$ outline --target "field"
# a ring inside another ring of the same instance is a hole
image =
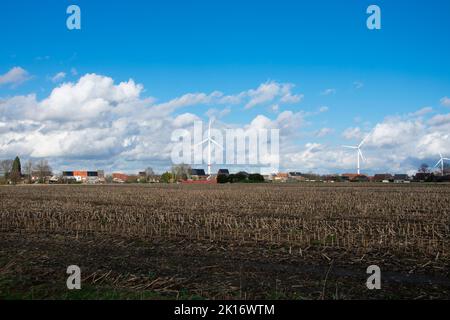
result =
[[[275,184],[189,185],[22,186],[0,187],[0,298],[39,299],[175,299],[425,299],[450,299],[450,185],[418,184]],[[79,265],[82,273],[82,291],[69,291],[66,287],[68,265]],[[371,265],[379,265],[382,285],[381,290],[368,290],[366,286],[366,268]]]

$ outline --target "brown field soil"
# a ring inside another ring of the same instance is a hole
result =
[[[0,187],[0,299],[450,299],[450,186],[433,184],[388,185],[343,183],[339,184],[272,184],[190,185],[18,186]],[[82,290],[66,290],[66,270],[69,265],[78,265],[82,272]],[[366,270],[369,265],[379,265],[382,285],[381,290],[368,290],[365,284],[367,277]]]

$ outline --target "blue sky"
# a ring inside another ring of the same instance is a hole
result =
[[[393,116],[402,118],[425,107],[432,108],[423,123],[438,115],[445,116],[450,109],[440,101],[450,95],[450,2],[438,0],[428,1],[366,1],[362,0],[320,1],[203,1],[91,1],[24,1],[7,1],[0,5],[0,24],[2,49],[0,53],[0,76],[15,67],[20,67],[27,71],[27,80],[19,85],[0,84],[0,100],[36,93],[37,102],[47,98],[54,88],[65,82],[77,82],[83,75],[91,73],[111,77],[117,83],[131,79],[143,86],[140,98],[152,97],[159,102],[169,101],[188,93],[210,93],[217,90],[228,96],[256,88],[265,83],[293,84],[292,94],[302,95],[301,101],[280,106],[276,112],[269,111],[270,105],[244,110],[235,106],[221,118],[222,122],[245,125],[261,114],[273,120],[283,111],[317,113],[307,118],[292,143],[301,146],[311,143],[339,145],[346,130],[358,128],[365,133]],[[82,30],[70,31],[65,27],[66,7],[71,4],[80,5],[82,15]],[[366,29],[366,9],[371,3],[380,6],[382,15],[382,30]],[[205,114],[212,105],[186,105],[173,111],[172,117],[190,112],[206,120]],[[434,158],[431,151],[398,168],[410,169],[420,161]],[[325,128],[331,129],[334,134],[312,137],[313,133]],[[50,79],[60,72],[65,72],[65,77],[56,83]],[[328,112],[315,112],[324,105]],[[121,169],[135,168],[121,163]],[[55,167],[64,161],[55,159]],[[374,164],[373,170],[385,169]],[[329,167],[328,171],[346,169]],[[299,163],[300,170],[305,164]]]

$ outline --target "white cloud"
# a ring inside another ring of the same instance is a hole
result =
[[[191,108],[190,112],[173,114],[183,108],[201,105],[212,105],[245,104],[260,95],[254,89],[231,95],[226,95],[218,91],[207,93],[188,93],[168,101],[156,103],[153,97],[141,97],[144,88],[132,80],[115,84],[112,78],[94,74],[86,74],[76,82],[67,82],[54,88],[46,98],[39,100],[36,95],[18,96],[0,100],[0,154],[11,157],[19,154],[23,157],[47,157],[61,169],[65,168],[69,165],[76,166],[82,163],[93,168],[100,166],[106,170],[110,168],[140,168],[144,162],[156,162],[163,166],[170,166],[170,155],[172,144],[170,138],[173,131],[178,128],[188,128],[195,120],[199,120],[198,112]],[[256,116],[247,126],[242,124],[243,128],[257,127],[278,128],[288,136],[303,124],[304,113],[300,112],[284,111],[272,120],[262,115]],[[297,100],[291,92],[292,85],[277,85],[277,93],[272,100],[284,103]],[[211,108],[205,113],[211,117],[219,118],[231,112],[231,107],[225,106],[221,108]]]
[[[421,117],[433,112],[433,108],[431,107],[425,107],[415,112],[409,114],[410,117]]]
[[[224,117],[230,113],[231,112],[231,108],[227,107],[223,109],[212,108],[207,110],[207,112],[205,113],[208,117],[209,118],[214,118],[219,119]]]
[[[441,99],[440,101],[441,105],[445,106],[450,107],[450,98],[446,96],[442,98]]]
[[[87,74],[79,79],[78,83],[66,83],[56,88],[51,92],[50,96],[39,103],[39,108],[32,110],[32,117],[41,120],[57,120],[65,122],[69,122],[79,120],[86,120],[93,119],[98,116],[103,112],[112,111],[124,104],[128,104],[136,102],[142,90],[142,85],[136,85],[133,80],[115,85],[113,80],[108,77],[99,76],[94,74]]]
[[[271,111],[275,113],[278,113],[279,112],[279,108],[280,108],[279,104],[273,104],[270,108]]]
[[[275,85],[278,89],[270,89],[263,86],[235,94],[225,95],[221,91],[188,93],[170,100],[156,103],[153,97],[142,97],[143,87],[132,80],[116,83],[111,78],[94,74],[86,74],[74,83],[70,82],[58,85],[45,99],[39,99],[33,94],[8,98],[0,100],[0,152],[3,157],[13,157],[18,154],[23,157],[48,157],[57,169],[75,169],[80,167],[96,169],[136,171],[150,165],[159,170],[170,166],[170,155],[173,143],[169,140],[174,129],[190,127],[193,121],[199,120],[206,107],[213,106],[206,111],[206,116],[216,118],[234,111],[232,105],[240,105],[236,108],[239,113],[243,107],[258,96],[258,105],[268,100],[266,110],[271,116],[259,114],[245,123],[239,124],[216,122],[215,127],[239,127],[248,130],[257,128],[280,129],[281,167],[294,170],[323,172],[355,171],[355,154],[342,148],[340,141],[334,141],[335,146],[304,140],[324,137],[334,132],[333,128],[322,128],[307,136],[302,129],[309,126],[311,119],[328,109],[322,108],[314,112],[286,110],[275,115],[267,109],[276,104],[280,105],[294,95],[291,86]],[[448,114],[430,115],[432,108],[425,108],[405,116],[388,117],[373,127],[373,131],[364,146],[364,153],[367,159],[362,165],[364,170],[398,172],[413,170],[422,162],[434,161],[438,152],[450,155],[450,119]],[[371,131],[364,126],[344,130],[343,137],[358,142]],[[261,88],[271,94],[256,93]]]
[[[433,126],[438,126],[449,125],[450,127],[450,114],[440,114],[431,118],[427,123]]]
[[[278,99],[279,103],[294,104],[300,102],[303,98],[303,94],[293,94],[292,91],[295,85],[291,84],[281,84],[273,81],[261,84],[258,88],[254,90],[250,90],[240,96],[246,96],[251,99],[245,104],[245,109],[249,109],[262,104],[272,103]]]
[[[376,125],[367,142],[376,147],[395,147],[400,145],[407,144],[411,143],[411,139],[418,136],[424,129],[423,123],[418,120],[403,120],[394,118],[392,119],[388,119],[383,122]]]
[[[332,88],[329,88],[325,90],[320,94],[325,96],[332,95],[336,94],[336,89]]]
[[[223,94],[219,92],[214,92],[210,94],[200,93],[189,93],[177,98],[171,100],[167,102],[156,105],[153,108],[154,110],[163,114],[169,114],[176,110],[180,108],[204,104],[205,105],[211,104],[215,98],[220,98]]]
[[[361,139],[363,135],[363,134],[360,128],[358,127],[354,128],[347,128],[342,134],[344,138],[349,140],[354,139]]]
[[[303,98],[303,94],[296,94],[292,93],[294,86],[293,84],[272,82],[262,83],[258,88],[240,92],[240,93],[232,95],[225,95],[220,91],[215,91],[209,94],[205,93],[189,93],[182,96],[154,106],[155,109],[165,114],[170,113],[177,109],[197,105],[211,105],[215,104],[220,105],[231,105],[244,104],[244,109],[249,109],[260,105],[275,104],[294,104],[300,102]],[[215,112],[212,108],[210,112]],[[228,110],[228,108],[222,110]]]
[[[187,126],[192,126],[193,122],[201,120],[199,117],[191,113],[186,113],[176,117],[173,122],[173,126],[177,128],[179,128]]]
[[[0,86],[3,85],[8,85],[8,84],[14,87],[17,86],[30,79],[29,73],[24,69],[20,67],[14,67],[11,69],[6,73],[2,75],[0,75]]]
[[[375,125],[367,139],[363,148],[363,152],[368,160],[362,164],[364,169],[378,172],[413,172],[423,162],[427,162],[431,165],[437,161],[439,152],[446,154],[450,154],[450,114],[437,115],[429,119],[424,119],[419,111],[418,116],[412,117],[410,113],[404,116],[388,117],[383,121]],[[367,136],[368,132],[364,132],[359,128],[348,128],[343,135],[346,138],[354,140],[356,144],[363,138]],[[335,167],[339,169],[341,163],[346,163],[342,155],[336,158],[337,163]],[[344,167],[351,170],[356,165]],[[336,150],[335,155],[340,153]]]
[[[330,109],[326,106],[322,106],[319,108],[319,112],[322,113],[326,112]]]
[[[51,78],[52,82],[57,83],[61,81],[66,77],[66,73],[64,72],[60,72],[56,74]]]
[[[316,132],[315,135],[317,137],[321,138],[333,133],[334,131],[334,129],[330,128],[322,128]]]

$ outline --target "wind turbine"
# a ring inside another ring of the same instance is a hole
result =
[[[362,153],[361,148],[369,136],[370,134],[363,139],[359,145],[355,146],[349,146],[345,145],[342,147],[347,148],[357,150],[357,174],[360,175],[360,161],[363,160],[365,161],[366,160]]]
[[[207,172],[208,176],[211,176],[211,145],[212,143],[219,147],[220,149],[224,149],[223,148],[221,145],[211,138],[211,132],[212,120],[210,120],[209,123],[208,129],[208,133],[207,138],[202,141],[194,146],[195,147],[201,145],[202,145],[207,142],[208,144],[208,165]]]
[[[444,158],[441,153],[439,153],[440,157],[440,159],[435,166],[435,167],[439,167],[437,166],[441,165],[441,168],[442,176],[444,176],[444,160],[446,161],[450,161],[450,159],[448,158]]]

